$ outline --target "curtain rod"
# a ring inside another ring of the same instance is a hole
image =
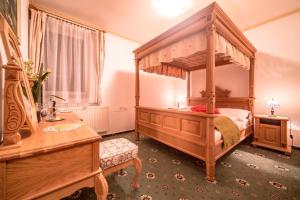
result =
[[[48,11],[46,11],[37,7],[33,5],[30,5],[30,8],[35,10],[40,11],[45,13],[49,16],[53,18],[54,18],[70,23],[80,27],[88,29],[94,31],[100,31],[105,33],[105,31],[100,29],[89,26],[79,22],[77,22],[73,20],[66,18],[68,17],[63,17],[56,14],[51,13]]]

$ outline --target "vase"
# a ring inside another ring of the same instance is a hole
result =
[[[36,109],[37,121],[40,122],[41,120],[41,115],[42,105],[40,103],[36,103]]]

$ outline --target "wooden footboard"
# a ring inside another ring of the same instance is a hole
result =
[[[137,109],[138,113],[138,132],[146,135],[152,138],[188,154],[205,161],[206,159],[206,140],[207,118],[211,118],[215,116],[203,113],[197,113],[184,111],[180,111],[171,109],[161,109],[140,107]]]

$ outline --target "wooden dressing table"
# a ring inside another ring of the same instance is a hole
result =
[[[88,187],[94,187],[98,200],[105,200],[108,190],[107,183],[99,166],[99,144],[101,137],[94,131],[81,122],[80,119],[71,113],[61,114],[65,121],[55,122],[43,122],[37,123],[35,108],[28,80],[23,69],[23,63],[21,55],[15,35],[2,15],[0,15],[0,30],[3,48],[0,51],[1,58],[7,60],[6,64],[2,66],[5,71],[5,80],[3,92],[4,106],[3,142],[0,146],[0,200],[48,199],[53,200],[60,199],[69,195],[81,188]],[[44,128],[59,124],[69,124],[71,123],[82,124],[79,128],[70,131],[50,132],[44,131]],[[19,131],[25,128],[27,132]]]
[[[0,199],[7,200],[36,199],[59,199],[68,196],[80,188],[89,187],[95,187],[96,194],[101,200],[101,194],[105,193],[105,188],[107,188],[107,184],[99,166],[99,144],[100,136],[94,131],[84,124],[79,128],[71,131],[61,132],[44,132],[43,128],[57,124],[76,123],[83,123],[74,114],[68,113],[61,116],[67,120],[59,122],[43,122],[39,123],[37,130],[32,136],[22,139],[22,143],[19,148],[15,148],[3,150],[0,149]]]

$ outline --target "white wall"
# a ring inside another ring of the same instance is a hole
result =
[[[102,85],[102,105],[109,107],[110,128],[109,133],[115,133],[134,129],[134,121],[135,91],[135,66],[133,50],[140,46],[140,44],[122,38],[109,33],[106,34],[105,49],[105,62]],[[140,96],[140,105],[144,106],[163,107],[174,107],[175,91],[174,79],[168,77],[164,78],[161,76],[141,72],[140,77],[140,88],[141,92]]]
[[[234,65],[228,65],[224,66],[216,67],[215,72],[215,78],[216,86],[218,86],[224,89],[227,89],[231,91],[230,96],[235,97],[246,97],[248,96],[249,80],[249,72],[238,66]],[[200,92],[206,88],[206,70],[198,70],[191,73],[191,96],[194,97],[201,97],[201,96]]]
[[[176,93],[175,82],[175,78],[160,75],[141,72],[140,77],[140,105],[142,106],[160,108],[167,108],[174,107],[175,105]]]
[[[134,83],[134,70],[135,68],[134,57],[131,51],[139,46],[139,44],[129,41],[111,34],[107,33],[105,36],[105,63],[103,75],[101,96],[102,96],[102,106],[108,106],[110,111],[109,114],[109,119],[110,123],[109,128],[109,133],[114,133],[134,129]]]
[[[300,12],[294,14],[269,23],[247,31],[244,33],[247,37],[254,45],[258,49],[255,67],[255,97],[256,95],[255,109],[256,113],[268,113],[269,109],[265,108],[265,104],[268,99],[274,98],[278,100],[281,104],[280,108],[276,110],[277,114],[286,115],[290,117],[292,121],[294,140],[295,145],[300,146],[300,106],[299,102],[300,96],[300,58],[299,54],[300,50]]]

